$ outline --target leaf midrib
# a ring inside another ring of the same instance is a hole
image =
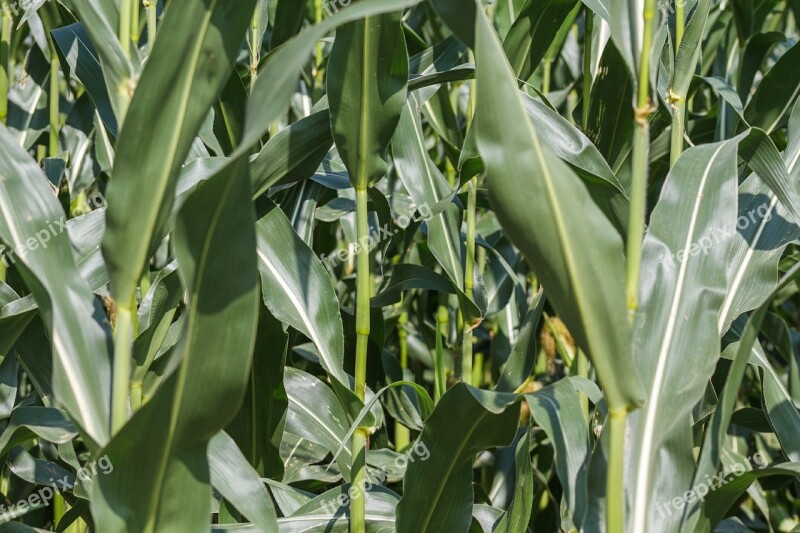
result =
[[[768,223],[767,217],[771,220],[771,215],[778,202],[777,198],[771,190],[766,194],[770,199],[769,209],[766,215],[762,218],[758,227],[751,246],[748,246],[743,259],[736,270],[734,278],[730,288],[727,293],[721,309],[719,321],[719,329],[722,330],[727,319],[727,315],[732,307],[739,287],[753,258],[758,245]],[[796,166],[800,160],[800,144],[798,142],[797,151],[790,163],[787,170],[787,174],[791,176]],[[720,334],[725,333],[720,330]]]
[[[636,478],[634,503],[634,530],[642,530],[636,528],[647,512],[647,505],[652,455],[652,442],[655,433],[656,416],[658,412],[663,384],[667,370],[667,361],[674,336],[674,331],[676,327],[679,307],[683,299],[686,274],[691,261],[687,260],[681,263],[673,294],[668,319],[656,364],[656,370],[653,382],[646,403],[647,407],[644,416],[644,426],[641,444],[641,451]],[[701,203],[707,184],[710,172],[720,153],[729,143],[720,144],[706,165],[700,184],[698,188],[683,249],[687,249],[695,239],[695,232],[699,217]]]
[[[175,123],[177,127],[172,128],[172,135],[168,136],[167,150],[165,150],[165,163],[162,167],[163,171],[156,182],[161,186],[152,191],[154,198],[150,205],[156,207],[145,212],[143,217],[147,228],[143,233],[151,236],[145,239],[136,239],[133,250],[134,264],[141,265],[145,264],[147,252],[159,212],[158,208],[162,203],[167,191],[167,186],[172,169],[177,158],[177,146],[184,130],[183,126],[189,107],[190,95],[197,72],[199,68],[201,51],[210,26],[211,20],[218,4],[218,0],[213,0],[213,4],[207,9],[198,33],[194,48],[189,56],[190,60],[185,84],[181,92],[180,106]],[[123,301],[129,301],[128,295],[123,295]]]
[[[151,500],[152,511],[149,515],[146,531],[155,533],[156,522],[159,516],[160,505],[163,500],[162,495],[168,462],[173,453],[178,416],[184,401],[183,393],[188,377],[189,364],[193,351],[194,331],[197,325],[198,303],[198,298],[191,298],[187,312],[188,317],[184,339],[188,339],[187,348],[182,352],[186,355],[181,360],[175,391],[175,400],[172,405],[169,429],[167,433],[167,444],[164,448],[165,452],[162,456],[161,467],[158,474]],[[210,255],[209,250],[224,207],[236,179],[228,179],[221,194],[220,199],[215,208],[209,226],[209,230],[205,235],[191,294],[197,294],[203,279]]]

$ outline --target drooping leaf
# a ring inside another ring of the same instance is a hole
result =
[[[99,310],[88,285],[81,277],[75,264],[68,236],[64,230],[65,216],[46,179],[36,164],[14,140],[6,128],[0,126],[0,238],[14,253],[6,258],[15,264],[35,296],[51,338],[54,356],[53,385],[57,400],[63,404],[89,438],[99,445],[105,444],[109,438],[110,368],[106,335],[97,318]]]
[[[509,445],[515,436],[519,414],[519,407],[517,395],[486,392],[458,383],[442,397],[418,439],[429,451],[429,459],[410,463],[405,477],[403,495],[397,507],[397,531],[401,533],[446,531],[466,531],[469,526],[473,502],[472,483],[472,464],[474,455],[486,448]]]
[[[287,323],[310,338],[317,348],[323,368],[341,383],[348,384],[348,379],[343,369],[344,336],[338,300],[329,276],[323,264],[297,235],[286,217],[280,209],[274,208],[257,223],[258,253],[258,263],[261,276],[264,302],[276,318]]]

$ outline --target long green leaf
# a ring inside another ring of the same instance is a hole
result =
[[[634,414],[632,421],[637,464],[633,472],[633,531],[646,531],[649,524],[679,519],[675,514],[666,519],[656,516],[652,502],[684,492],[691,480],[691,470],[686,468],[686,458],[691,456],[691,442],[676,436],[689,434],[691,409],[702,398],[708,380],[713,373],[720,349],[717,324],[726,286],[725,269],[731,241],[724,238],[735,220],[736,190],[736,151],[738,139],[691,149],[684,153],[670,172],[658,203],[651,216],[649,229],[643,247],[642,272],[651,273],[640,277],[641,312],[637,317],[633,342],[639,373],[649,393],[643,412]],[[692,202],[681,201],[688,197]]]
[[[113,473],[97,479],[94,485],[92,510],[98,529],[110,532],[137,531],[152,533],[159,531],[194,532],[206,530],[210,513],[209,472],[206,450],[209,440],[233,418],[244,395],[256,332],[258,293],[255,224],[250,199],[251,190],[245,166],[240,166],[234,174],[222,173],[199,185],[181,208],[175,232],[175,249],[182,281],[188,296],[185,327],[164,381],[152,397],[115,436],[105,451],[115,466]]]
[[[4,261],[14,263],[32,292],[40,308],[51,339],[54,356],[53,385],[56,398],[67,410],[90,439],[99,445],[104,445],[109,437],[110,369],[106,334],[95,318],[97,304],[87,283],[81,277],[75,264],[69,239],[64,229],[64,214],[45,176],[26,152],[17,144],[5,127],[0,127],[0,238],[14,252],[3,257]]]
[[[624,263],[622,239],[594,202],[578,177],[543,145],[537,132],[526,118],[513,73],[503,55],[493,30],[483,16],[479,17],[477,58],[478,111],[476,117],[479,149],[487,166],[490,196],[507,235],[522,251],[548,291],[548,297],[578,342],[589,353],[612,409],[631,409],[641,401],[642,393],[630,356],[630,332],[625,311],[624,288]],[[542,219],[552,222],[541,224]]]
[[[108,267],[112,293],[119,306],[130,306],[145,263],[160,241],[157,232],[169,216],[178,173],[193,141],[211,106],[225,85],[255,5],[255,0],[232,3],[221,0],[181,0],[171,3],[164,16],[159,38],[142,74],[118,141],[114,167],[107,193],[109,205],[103,251]]]
[[[445,531],[466,531],[469,527],[473,502],[472,485],[472,463],[475,454],[487,448],[510,445],[516,432],[519,414],[518,395],[484,392],[459,382],[442,397],[417,441],[418,445],[424,445],[431,454],[425,461],[418,460],[409,464],[404,480],[404,492],[397,509],[397,532],[402,533],[423,533]]]
[[[408,75],[408,58],[400,23],[400,14],[396,13],[366,18],[346,25],[338,30],[329,61],[327,84],[327,92],[331,114],[331,127],[336,145],[355,188],[365,188],[383,177],[387,170],[386,149],[397,126],[406,99]]]
[[[344,337],[338,300],[331,279],[322,263],[308,246],[297,235],[283,212],[275,207],[257,223],[258,263],[261,276],[264,302],[276,318],[290,325],[310,338],[317,348],[323,368],[340,383],[347,384],[348,379],[343,369]]]

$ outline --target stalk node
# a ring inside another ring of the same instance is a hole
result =
[[[654,108],[649,100],[644,107],[635,107],[634,112],[635,120],[638,125],[643,126],[647,125],[649,120],[650,116],[654,110]]]

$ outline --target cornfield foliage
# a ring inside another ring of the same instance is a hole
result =
[[[0,531],[195,533],[205,531],[316,532],[800,532],[800,55],[796,0],[18,0],[3,4],[0,43],[0,489]]]

